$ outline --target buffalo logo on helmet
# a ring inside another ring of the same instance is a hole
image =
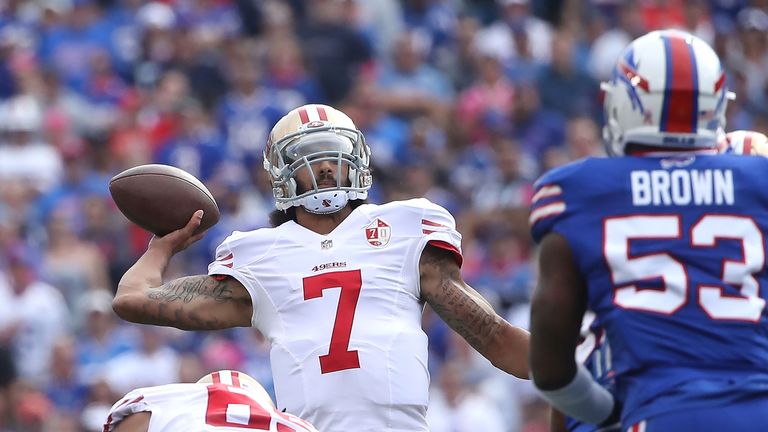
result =
[[[651,111],[647,110],[646,109],[643,113],[644,121],[642,122],[646,125],[652,125],[653,123],[653,114]]]

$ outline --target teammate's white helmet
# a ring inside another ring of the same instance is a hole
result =
[[[758,155],[768,157],[768,137],[764,134],[759,132],[746,130],[738,130],[725,134],[725,138],[721,144],[721,152],[725,153],[747,155]]]
[[[682,149],[717,148],[717,129],[725,127],[725,115],[727,100],[733,98],[733,94],[726,89],[724,72],[718,56],[706,42],[688,33],[675,30],[663,30],[651,32],[633,41],[624,51],[618,60],[611,81],[602,83],[601,87],[605,92],[604,106],[606,119],[603,134],[608,153],[612,155],[623,155],[628,142],[649,146]]]
[[[324,214],[338,211],[346,205],[348,200],[365,199],[373,181],[369,170],[370,152],[362,134],[347,115],[329,106],[323,105],[311,104],[302,106],[291,111],[278,122],[271,131],[264,153],[264,168],[270,175],[277,209],[284,210],[301,204],[309,212]],[[312,174],[313,184],[309,190],[298,195],[295,177],[300,170],[312,170],[312,164],[328,160],[337,162],[340,174],[345,163],[349,168],[349,186],[345,185],[341,176],[337,176],[337,186],[320,188]]]
[[[197,381],[197,383],[214,384],[222,384],[241,388],[253,399],[264,407],[268,407],[275,408],[274,403],[268,393],[258,381],[246,374],[238,371],[230,370],[220,370],[204,376]]]

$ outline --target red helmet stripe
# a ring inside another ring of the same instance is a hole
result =
[[[319,119],[323,121],[328,121],[328,118],[325,110],[324,107],[318,106],[316,106],[317,111],[319,116]]]
[[[309,123],[309,116],[307,112],[306,108],[302,107],[298,111],[299,116],[302,123],[303,124]]]
[[[725,82],[725,73],[723,72],[720,77],[715,84],[715,88],[714,89],[715,93],[719,91],[723,86],[723,85]]]
[[[214,372],[212,375],[212,380],[213,384],[220,384],[221,382],[220,376],[219,372]]]
[[[752,145],[753,135],[750,133],[745,136],[743,144],[742,153],[742,154],[746,155],[750,155],[752,152]]]
[[[667,63],[666,86],[660,126],[661,131],[671,132],[694,133],[697,126],[698,114],[698,79],[695,61],[690,44],[682,36],[668,36],[662,38],[665,45],[666,59]]]

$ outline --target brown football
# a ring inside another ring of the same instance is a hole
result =
[[[195,211],[199,209],[205,210],[202,221],[196,232],[200,232],[209,228],[218,222],[220,214],[217,204],[208,189],[194,176],[176,167],[158,164],[149,164],[130,168],[115,176],[110,180],[109,189],[113,199],[120,211],[132,222],[158,236],[162,236],[185,226]]]

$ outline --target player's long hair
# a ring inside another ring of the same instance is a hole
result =
[[[269,218],[270,224],[273,228],[281,225],[289,221],[296,221],[296,206],[286,209],[285,211],[277,209],[273,211],[269,214]],[[364,200],[352,200],[348,201],[347,205],[353,210],[361,205],[368,203],[368,199]]]

